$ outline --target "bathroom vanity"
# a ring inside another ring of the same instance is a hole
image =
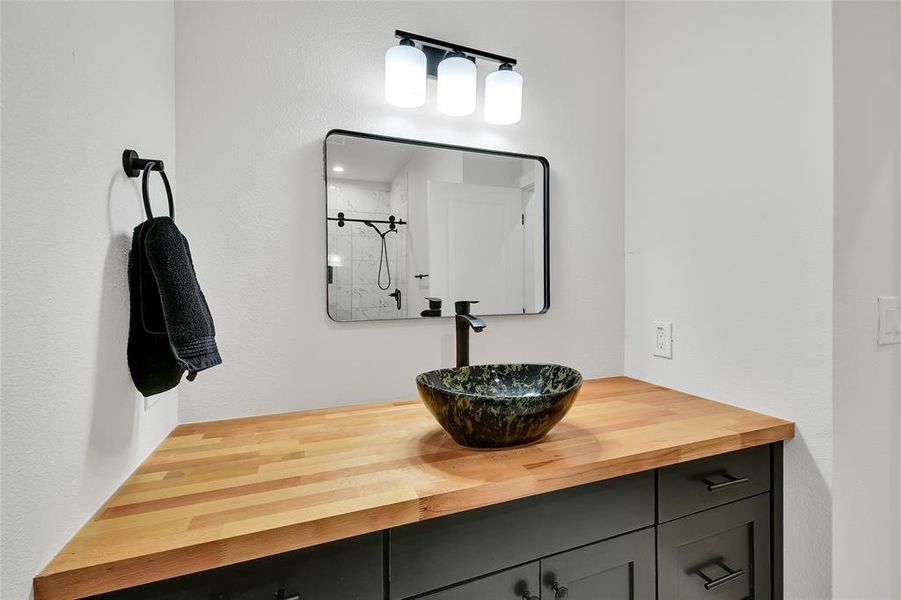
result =
[[[68,598],[355,600],[532,600],[724,598],[781,599],[782,441],[794,436],[793,423],[623,377],[586,381],[579,397],[564,421],[538,444],[495,450],[472,450],[455,445],[417,400],[411,400],[178,426],[33,582],[36,600]]]

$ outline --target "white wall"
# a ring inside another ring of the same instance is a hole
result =
[[[839,2],[834,5],[835,109],[835,212],[834,397],[834,592],[836,598],[882,600],[901,598],[901,514],[901,442],[901,346],[876,346],[876,296],[901,295],[901,55],[901,4],[893,2]]]
[[[785,456],[785,597],[818,600],[830,597],[830,489],[832,462],[831,355],[832,337],[832,115],[831,8],[828,3],[665,3],[631,2],[626,5],[626,304],[625,369],[628,375],[795,420],[798,437],[787,444]],[[651,357],[654,319],[673,321],[674,360]]]
[[[339,3],[185,3],[176,5],[176,75],[179,178],[181,222],[195,250],[196,267],[216,321],[223,364],[181,388],[181,419],[192,421],[415,395],[414,377],[418,372],[453,363],[451,320],[393,323],[334,323],[328,320],[324,293],[325,193],[322,175],[322,138],[335,127],[421,139],[546,155],[552,167],[552,309],[544,316],[494,318],[472,342],[474,361],[560,361],[574,366],[590,377],[622,373],[623,295],[622,247],[623,109],[622,5],[618,3]],[[387,105],[383,96],[383,58],[398,27],[518,57],[525,80],[523,122],[512,127],[487,126],[480,114],[455,120],[436,113],[432,88],[427,109],[404,111]]]
[[[148,413],[131,383],[125,357],[128,311],[126,255],[132,227],[142,220],[139,186],[122,175],[120,155],[125,146],[166,159],[167,170],[174,166],[174,28],[172,3],[2,3],[2,458],[2,599],[27,599],[33,578],[177,421],[176,394],[165,394]]]

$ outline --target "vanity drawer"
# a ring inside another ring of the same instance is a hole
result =
[[[547,556],[651,525],[654,518],[654,473],[649,471],[420,522],[390,530],[390,600],[406,598]]]
[[[689,516],[658,526],[658,600],[771,600],[770,525],[769,495],[765,494]]]
[[[658,470],[658,522],[665,522],[696,512],[768,491],[770,487],[770,446],[760,446],[662,468]]]
[[[503,600],[525,600],[538,599],[539,589],[539,563],[537,561],[445,589],[425,596],[421,596],[419,600],[469,600],[480,599]]]
[[[103,600],[252,600],[287,598],[297,595],[302,599],[314,598],[318,600],[382,600],[383,588],[382,533],[375,533],[189,575],[94,597]]]

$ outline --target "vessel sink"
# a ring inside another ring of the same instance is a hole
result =
[[[416,381],[419,394],[425,405],[445,431],[458,443],[464,446],[479,448],[492,448],[526,444],[542,438],[562,419],[571,407],[581,387],[583,379],[578,370],[554,364],[493,364],[434,370],[418,375]]]

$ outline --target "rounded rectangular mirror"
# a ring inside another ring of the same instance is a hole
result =
[[[325,174],[327,194],[327,304],[329,317],[337,321],[435,318],[454,315],[454,301],[473,300],[480,302],[472,311],[481,315],[540,314],[549,308],[549,165],[543,157],[414,141],[334,129],[325,140]]]

